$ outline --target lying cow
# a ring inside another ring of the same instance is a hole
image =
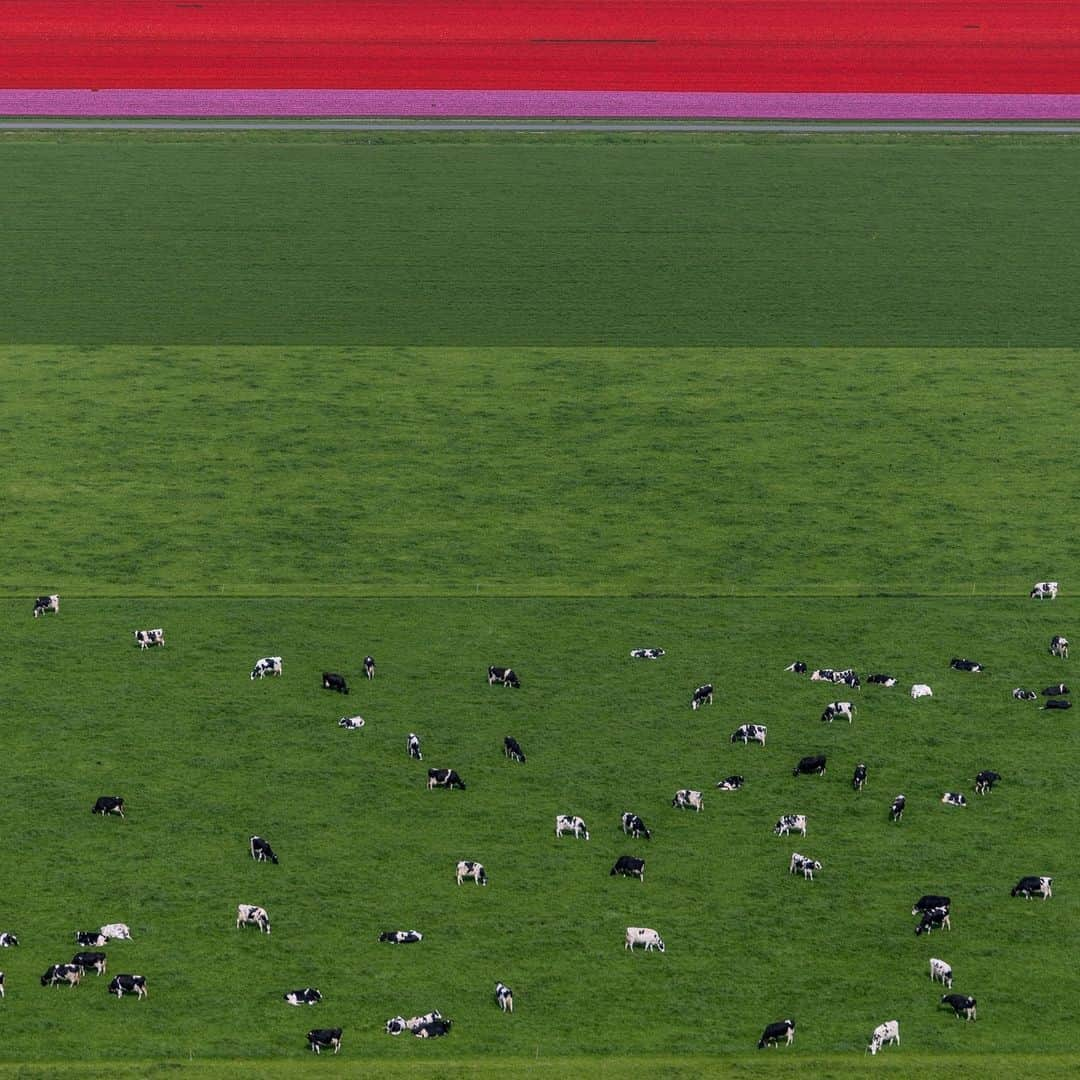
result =
[[[249,840],[249,850],[254,861],[269,861],[276,865],[279,861],[269,842],[263,838],[258,836],[251,836]]]
[[[516,739],[511,736],[506,736],[504,739],[504,755],[512,760],[522,763],[526,763],[526,757]]]
[[[422,1026],[433,1023],[434,1021],[442,1019],[442,1014],[436,1009],[422,1016],[415,1016],[407,1019],[401,1016],[394,1017],[387,1021],[385,1027],[386,1033],[395,1036],[406,1031],[414,1033]]]
[[[944,804],[953,806],[964,807],[967,805],[965,796],[961,793],[957,792],[945,792],[940,801]]]
[[[977,794],[984,794],[990,792],[993,788],[994,784],[998,782],[1001,778],[999,774],[991,770],[982,770],[977,774],[974,784],[974,789]]]
[[[646,951],[651,951],[655,948],[661,952],[665,952],[665,944],[656,930],[642,927],[627,927],[626,932],[624,948],[633,951],[636,945],[643,945]]]
[[[513,994],[511,989],[500,981],[495,985],[495,999],[500,1008],[504,1012],[513,1013]]]
[[[465,791],[466,786],[454,769],[429,769],[427,785],[429,790],[438,787],[452,789],[457,788]]]
[[[813,874],[815,870],[819,871],[823,868],[821,863],[800,854],[796,852],[792,854],[789,866],[789,874],[793,874],[801,872],[806,880],[813,880]]]
[[[0,948],[18,947],[19,943],[16,934],[9,932],[0,932]]]
[[[318,1004],[322,999],[321,993],[316,988],[305,988],[288,992],[283,995],[283,1000],[291,1006],[310,1005]]]
[[[730,740],[733,743],[741,741],[744,745],[751,741],[759,743],[763,746],[766,744],[767,732],[767,726],[751,723],[740,725],[733,733]]]
[[[867,773],[867,768],[865,763],[858,763],[855,768],[852,779],[852,786],[855,791],[861,791],[865,784]]]
[[[162,628],[157,629],[137,630],[133,632],[136,642],[142,650],[157,645],[164,646],[164,632]]]
[[[744,778],[740,775],[735,775],[724,778],[715,785],[719,790],[726,791],[730,791],[739,790],[744,784]]]
[[[874,1056],[884,1046],[893,1043],[900,1046],[900,1038],[898,1021],[892,1020],[879,1025],[873,1030],[871,1041],[867,1049]]]
[[[99,977],[106,972],[107,964],[107,955],[102,952],[87,952],[83,951],[76,954],[72,959],[71,964],[79,968],[85,973],[92,968]]]
[[[240,904],[237,908],[236,928],[246,925],[255,925],[264,933],[268,935],[271,933],[270,921],[267,912],[260,906],[244,904]]]
[[[808,668],[805,662],[799,661],[795,661],[784,669],[786,671],[800,674],[804,674],[807,672]]]
[[[971,672],[981,672],[984,670],[982,665],[976,662],[962,658],[952,658],[950,662],[950,667],[955,670]]]
[[[100,814],[104,816],[111,814],[117,814],[123,818],[125,817],[124,810],[124,798],[117,796],[101,796],[96,801],[91,811],[94,814]]]
[[[1058,592],[1059,586],[1058,582],[1053,582],[1045,581],[1036,583],[1030,592],[1029,597],[1035,599],[1046,599],[1044,598],[1056,599]]]
[[[250,674],[250,679],[253,680],[257,678],[261,679],[267,676],[281,676],[283,666],[281,656],[272,656],[270,657],[264,657],[257,660]]]
[[[1049,651],[1052,656],[1058,657],[1064,659],[1068,658],[1069,641],[1061,635],[1054,635],[1050,641]]]
[[[339,1053],[342,1036],[342,1028],[332,1028],[330,1029],[314,1029],[308,1032],[306,1036],[310,1049],[318,1055],[324,1049],[332,1047],[335,1054]]]
[[[488,671],[488,679],[489,685],[499,684],[505,687],[520,688],[520,681],[513,669],[508,667],[489,666]]]
[[[1038,693],[1033,690],[1028,690],[1021,687],[1013,688],[1012,694],[1013,698],[1019,700],[1036,700],[1038,697]]]
[[[793,770],[792,776],[807,775],[813,773],[820,775],[824,775],[826,767],[826,755],[814,755],[804,757],[799,761]]]
[[[947,907],[937,907],[923,912],[919,923],[915,930],[915,936],[931,933],[935,929],[951,930],[949,911]]]
[[[939,895],[927,894],[922,896],[916,901],[911,910],[912,915],[920,915],[926,912],[941,908],[948,910],[951,906],[951,901],[950,897]]]
[[[480,863],[469,860],[463,860],[458,862],[456,870],[456,879],[459,886],[466,880],[474,880],[477,885],[486,885],[488,881],[485,869]]]
[[[759,1049],[776,1046],[780,1039],[785,1039],[785,1045],[789,1045],[794,1041],[795,1025],[793,1020],[787,1019],[782,1021],[771,1023],[765,1029],[757,1045]]]
[[[322,672],[321,681],[322,688],[347,695],[349,692],[345,677],[338,673],[330,672]]]
[[[608,876],[621,876],[636,877],[643,883],[645,864],[644,860],[628,855],[623,855],[618,857]]]
[[[825,668],[821,669],[815,669],[810,675],[810,681],[824,681],[833,682],[835,673],[834,669]]]
[[[409,733],[407,739],[407,753],[409,757],[418,760],[422,760],[421,744],[418,736],[414,733]]]
[[[557,815],[555,826],[555,837],[560,837],[566,832],[572,832],[575,838],[589,839],[589,833],[585,822],[581,817],[569,815]]]
[[[941,1004],[948,1005],[952,1008],[957,1019],[963,1016],[966,1021],[976,1021],[976,998],[956,993],[941,996]]]
[[[798,815],[784,815],[779,819],[774,827],[774,834],[778,836],[785,836],[792,832],[798,832],[805,837],[806,836],[807,820],[805,815],[800,814]]]
[[[114,939],[125,940],[131,940],[131,935],[130,930],[127,924],[119,923],[114,923],[105,925],[100,928],[100,934],[108,940]]]
[[[869,675],[866,682],[881,685],[888,687],[892,687],[896,686],[898,681],[896,677],[881,673],[877,673]]]
[[[423,937],[422,933],[417,931],[392,931],[382,932],[379,937],[379,942],[397,943],[417,943],[422,941]]]
[[[915,684],[911,687],[910,696],[914,699],[933,696],[932,688],[926,684]]]
[[[639,816],[630,812],[626,812],[622,814],[621,821],[623,832],[635,838],[651,839],[651,832]]]
[[[109,941],[108,937],[98,931],[75,931],[76,944],[83,947],[99,947],[107,945]]]
[[[1053,878],[1046,876],[1027,876],[1022,878],[1011,891],[1011,896],[1022,896],[1026,899],[1030,899],[1034,895],[1041,895],[1044,901],[1052,897],[1052,886]]]
[[[1040,707],[1045,710],[1065,710],[1072,707],[1072,703],[1068,699],[1060,698],[1052,698],[1047,700],[1045,704]]]
[[[420,1038],[430,1038],[441,1037],[449,1034],[453,1021],[449,1019],[444,1019],[438,1018],[418,1026],[413,1032],[414,1036]]]
[[[66,984],[71,988],[78,986],[81,979],[82,969],[74,964],[53,964],[41,977],[41,986],[55,986]]]
[[[681,789],[676,792],[671,805],[676,808],[691,808],[698,812],[703,809],[702,791],[687,789]]]
[[[929,964],[930,968],[930,976],[932,981],[939,981],[944,985],[951,989],[953,982],[953,972],[951,966],[943,960],[936,958],[930,958]]]
[[[660,658],[665,655],[665,650],[661,648],[639,648],[630,650],[631,658],[654,660]]]
[[[36,618],[45,613],[50,611],[57,614],[59,610],[59,594],[52,594],[45,596],[40,596],[36,598],[33,610],[33,617]]]
[[[338,726],[346,730],[357,730],[362,729],[365,725],[365,720],[360,716],[353,716],[349,717],[343,717],[339,719]]]
[[[837,717],[846,718],[850,724],[853,718],[853,712],[856,711],[856,707],[853,703],[845,701],[836,701],[827,704],[821,718],[822,722],[830,722]]]
[[[702,704],[711,704],[713,700],[713,695],[714,689],[712,684],[703,684],[695,689],[692,694],[691,705],[692,709],[697,710]]]
[[[1042,690],[1042,695],[1048,697],[1053,697],[1067,695],[1071,692],[1065,684],[1058,683],[1047,687]]]

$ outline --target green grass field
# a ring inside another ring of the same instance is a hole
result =
[[[0,321],[0,426],[5,444],[0,571],[6,774],[3,926],[23,942],[0,957],[7,984],[0,1076],[329,1075],[684,1076],[1068,1076],[1080,1066],[1071,1027],[1080,929],[1071,787],[1080,739],[1069,717],[1010,699],[1010,689],[1071,679],[1046,642],[1075,628],[1076,502],[1068,436],[1076,397],[1074,141],[1029,139],[376,138],[277,137],[3,137],[14,228]],[[93,976],[75,991],[41,989],[40,972],[76,952],[72,931],[126,920],[135,939],[108,947],[110,970],[145,973],[149,999],[116,1001]],[[796,658],[932,683],[934,700],[866,686],[853,724],[819,722],[824,703],[850,694],[781,671]],[[927,976],[930,955],[945,957],[980,1005],[977,1024],[954,1022]],[[435,1044],[382,1033],[386,1018],[434,1008],[456,1020],[452,1036]],[[915,939],[911,903],[937,890],[953,896],[953,932]],[[313,1025],[346,1029],[338,1059],[312,1058],[302,1036]],[[756,1052],[763,1025],[789,1015],[799,1024],[793,1049]],[[667,953],[629,955],[621,944],[627,924],[659,928]],[[1009,888],[1025,873],[1055,876],[1051,902],[1011,900]],[[899,1018],[904,1046],[863,1058],[873,1026]],[[233,928],[237,902],[268,907],[273,935]],[[732,746],[730,732],[747,720],[769,725],[768,748]],[[426,791],[427,766],[457,768],[467,792]],[[645,884],[608,876],[622,852],[648,858]],[[772,823],[790,811],[810,816],[808,838],[776,839]],[[820,750],[831,759],[825,778],[792,778],[797,757]],[[652,842],[625,840],[617,821],[630,808],[654,827]],[[554,839],[554,816],[585,816],[592,840]],[[252,831],[271,839],[282,865],[254,865],[246,851]],[[453,883],[459,857],[485,863],[489,888]],[[126,797],[128,821],[88,814],[101,793]],[[793,849],[824,863],[812,884],[787,875]],[[324,992],[318,1008],[289,1009],[280,994],[310,984]],[[490,663],[515,665],[521,691],[486,686]],[[249,681],[255,658],[282,654],[282,679]],[[701,815],[670,808],[679,787],[705,790]],[[167,648],[140,652],[130,632],[164,626]],[[1060,600],[1036,604],[1026,591],[1044,577],[1062,581]],[[514,987],[517,1012],[503,1017],[491,998],[496,978]],[[984,767],[1005,777],[993,795],[975,798],[971,778]],[[61,614],[31,619],[34,594],[61,592]],[[692,713],[688,695],[702,681],[717,684],[717,703]],[[422,945],[379,945],[379,931],[422,929]],[[347,699],[318,689],[322,669],[350,676]],[[983,661],[982,676],[949,671],[952,655]],[[630,647],[664,646],[662,662],[631,662]],[[526,748],[525,766],[501,756],[506,733]],[[407,732],[422,735],[424,763],[405,757]],[[944,789],[967,791],[967,809],[941,806]],[[748,778],[738,794],[712,786],[731,772]],[[886,813],[901,790],[909,807],[900,827]],[[849,786],[856,761],[870,768],[865,792]],[[335,720],[358,712],[367,728],[344,733]],[[380,663],[374,683],[359,678],[366,652]]]

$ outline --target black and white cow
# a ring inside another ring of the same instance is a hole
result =
[[[810,673],[810,681],[823,681],[834,682],[835,669],[823,668],[821,669],[816,669]]]
[[[381,942],[397,943],[417,943],[422,941],[423,937],[422,933],[417,931],[389,931],[381,933],[378,940]]]
[[[108,944],[109,938],[98,931],[75,931],[76,944],[83,947],[100,947]]]
[[[654,660],[665,656],[665,650],[661,648],[637,648],[630,651],[631,658]]]
[[[255,925],[264,933],[269,935],[271,931],[270,921],[267,912],[261,907],[256,905],[240,904],[237,909],[236,928],[246,925]]]
[[[82,969],[74,964],[54,964],[41,977],[41,986],[55,986],[65,984],[72,988],[78,985],[81,979]]]
[[[5,996],[5,975],[3,971],[0,971],[0,999],[3,999]]]
[[[133,632],[136,642],[142,650],[157,645],[164,646],[164,631],[161,627],[156,629],[138,630]]]
[[[451,769],[432,769],[428,769],[428,777],[427,786],[429,790],[438,787],[451,789],[456,788],[465,790],[466,786],[455,770]]]
[[[418,760],[422,760],[422,754],[419,736],[414,733],[409,733],[407,739],[407,753],[409,757]]]
[[[556,819],[555,832],[556,837],[561,837],[564,832],[572,832],[576,838],[589,839],[589,833],[585,822],[581,817],[569,815],[558,815]]]
[[[1033,690],[1028,690],[1021,687],[1016,687],[1012,692],[1013,698],[1019,700],[1036,700],[1038,697],[1038,693]]]
[[[72,959],[71,964],[81,969],[84,973],[93,968],[98,976],[106,973],[107,963],[107,955],[102,952],[78,952]]]
[[[318,989],[308,987],[303,989],[288,992],[283,995],[283,1000],[291,1006],[309,1005],[314,1005],[321,1002],[322,996]]]
[[[808,669],[806,663],[801,661],[795,661],[784,669],[784,671],[802,674],[806,673]]]
[[[767,735],[767,725],[749,723],[741,725],[733,733],[730,740],[733,743],[741,741],[744,745],[751,741],[759,743],[765,747]]]
[[[796,852],[792,854],[789,864],[789,874],[795,874],[801,872],[806,880],[813,880],[813,872],[816,870],[820,871],[823,868],[821,863]]]
[[[994,784],[998,782],[1001,778],[999,774],[991,770],[982,770],[977,774],[974,784],[974,789],[977,794],[984,794],[990,792],[993,788]]]
[[[1052,656],[1058,657],[1064,659],[1068,658],[1069,641],[1063,636],[1059,635],[1054,635],[1050,641],[1049,651]]]
[[[867,775],[867,768],[865,763],[858,763],[855,768],[852,779],[852,786],[855,791],[861,791],[865,784]]]
[[[938,907],[922,912],[920,921],[915,930],[915,935],[920,936],[925,933],[929,933],[936,929],[942,929],[951,930],[948,907]]]
[[[947,911],[951,906],[951,900],[948,896],[929,894],[925,894],[916,901],[911,910],[912,916],[919,915],[940,908],[945,908]]]
[[[984,670],[982,665],[968,659],[953,657],[950,662],[950,666],[953,670],[972,672],[980,672]]]
[[[1046,599],[1044,598],[1056,599],[1059,588],[1058,582],[1053,582],[1046,581],[1036,583],[1029,594],[1030,598],[1039,599]]]
[[[330,672],[322,672],[321,681],[322,688],[348,695],[349,692],[346,680],[341,674]]]
[[[505,687],[520,688],[520,682],[518,677],[512,668],[495,666],[489,666],[488,671],[488,679],[489,685],[499,684]]]
[[[278,656],[270,656],[258,659],[255,664],[250,674],[250,679],[263,678],[267,676],[281,676],[283,667],[282,657]]]
[[[459,886],[466,880],[472,879],[478,885],[487,886],[488,880],[485,869],[480,863],[469,860],[462,860],[457,863],[456,874],[456,879]]]
[[[903,794],[899,794],[893,801],[890,808],[890,817],[893,822],[900,822],[902,818],[906,804],[906,799]]]
[[[676,808],[692,808],[699,813],[703,808],[702,791],[687,789],[681,789],[676,792],[671,805]]]
[[[744,778],[740,775],[735,775],[724,778],[715,785],[719,790],[726,791],[730,791],[739,790],[744,784]]]
[[[712,684],[703,684],[694,690],[692,696],[691,705],[692,709],[697,710],[702,704],[712,704],[714,689]]]
[[[251,836],[249,840],[249,848],[252,858],[256,861],[269,861],[277,865],[279,861],[269,842],[263,838],[258,836]]]
[[[93,813],[102,815],[117,814],[124,819],[124,801],[122,797],[116,796],[101,796],[96,801],[91,811]]]
[[[1041,895],[1044,901],[1052,897],[1052,888],[1053,878],[1046,876],[1027,876],[1022,878],[1011,891],[1011,896],[1022,896],[1026,899],[1030,899],[1034,895]]]
[[[363,666],[365,677],[370,680],[374,678],[376,667],[374,659],[370,654],[364,657]]]
[[[665,945],[659,934],[655,929],[643,927],[627,927],[625,939],[624,948],[633,951],[637,945],[644,945],[646,952],[656,949],[662,953],[665,953]]]
[[[850,724],[852,721],[853,713],[857,708],[852,702],[842,701],[836,701],[828,703],[820,719],[824,722],[829,722],[838,717],[847,719]]]
[[[849,688],[857,690],[861,689],[861,682],[859,676],[853,672],[852,673],[844,674],[840,681],[849,686]]]
[[[385,1026],[386,1034],[397,1035],[405,1031],[414,1032],[422,1026],[432,1023],[437,1020],[442,1019],[442,1014],[436,1009],[422,1016],[415,1016],[407,1019],[401,1016],[394,1017],[387,1021]]]
[[[623,812],[621,819],[622,829],[624,833],[630,835],[635,838],[651,839],[651,832],[639,816],[631,812]]]
[[[338,722],[338,726],[346,730],[359,730],[364,728],[366,722],[362,716],[349,716],[340,718]]]
[[[1065,684],[1060,683],[1045,687],[1042,691],[1042,695],[1048,697],[1053,697],[1067,695],[1071,692]]]
[[[814,773],[818,775],[824,775],[826,767],[826,755],[812,755],[801,758],[793,770],[792,776],[797,776],[804,774],[809,774]]]
[[[52,594],[45,596],[40,596],[36,598],[33,610],[33,616],[36,618],[45,613],[50,611],[57,614],[59,610],[59,594]]]
[[[332,1047],[335,1054],[339,1052],[341,1044],[342,1034],[342,1028],[330,1028],[328,1029],[314,1029],[308,1032],[306,1036],[310,1049],[316,1054],[320,1054],[322,1049],[327,1049]]]
[[[449,1019],[437,1018],[418,1026],[413,1032],[414,1037],[421,1038],[430,1038],[441,1037],[449,1034],[453,1021]]]
[[[526,763],[526,757],[516,739],[511,736],[506,736],[504,739],[504,755],[512,760],[522,763]]]
[[[965,995],[954,993],[941,996],[941,1004],[950,1006],[958,1020],[962,1015],[966,1021],[976,1021],[976,998]]]
[[[943,804],[960,807],[964,807],[967,805],[965,796],[961,793],[957,792],[945,792],[940,800]]]
[[[893,1043],[900,1046],[900,1038],[898,1021],[892,1020],[878,1025],[874,1030],[867,1051],[874,1055],[884,1046]]]
[[[17,937],[14,933],[8,932],[0,932],[0,947],[4,948],[11,947],[17,947],[19,944]]]
[[[500,1008],[504,1012],[513,1013],[513,994],[510,988],[500,981],[497,981],[495,988],[495,999]]]
[[[146,997],[148,993],[145,976],[137,974],[121,974],[114,977],[111,981],[108,988],[108,993],[115,993],[119,999],[126,994],[135,994],[138,999]]]
[[[852,669],[838,669],[832,671],[831,680],[834,684],[844,683],[857,686],[859,685],[859,679],[857,673]]]
[[[795,1033],[795,1021],[788,1019],[777,1022],[770,1023],[765,1029],[757,1045],[759,1049],[776,1046],[781,1038],[785,1040],[785,1045],[789,1045],[793,1042]]]
[[[888,687],[892,687],[896,686],[898,681],[896,677],[881,673],[877,673],[869,675],[866,682],[881,685]]]
[[[781,816],[774,827],[774,834],[778,836],[785,836],[792,832],[800,832],[804,837],[806,836],[807,820],[805,815],[793,815],[790,814]]]
[[[627,855],[623,855],[618,857],[608,876],[621,876],[636,877],[643,882],[645,864],[644,860]]]
[[[941,959],[932,957],[929,962],[930,970],[930,976],[932,981],[939,981],[950,989],[952,988],[953,980],[953,971],[950,965]]]

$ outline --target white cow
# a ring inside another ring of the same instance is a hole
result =
[[[655,929],[639,927],[627,927],[624,947],[633,951],[635,945],[644,945],[647,952],[655,948],[661,952],[665,952],[665,944]]]
[[[678,808],[692,808],[699,812],[703,809],[702,791],[687,789],[681,789],[676,792],[672,802],[672,806]]]
[[[1033,587],[1030,593],[1030,598],[1044,599],[1045,598],[1056,599],[1059,587],[1058,582],[1053,582],[1046,581],[1036,583]]]
[[[914,684],[910,691],[912,699],[917,699],[922,697],[933,696],[932,688],[926,684]]]
[[[789,866],[789,873],[794,874],[800,871],[803,873],[805,879],[813,881],[813,871],[822,869],[822,864],[796,852],[792,854]]]
[[[793,831],[798,831],[805,837],[806,835],[807,823],[806,815],[784,815],[779,819],[774,827],[774,833],[778,836],[784,836]]]
[[[240,904],[237,909],[236,927],[239,928],[243,925],[256,925],[265,933],[269,935],[271,931],[269,918],[267,913],[262,907],[254,905]]]
[[[951,989],[953,981],[953,972],[951,966],[943,960],[936,958],[930,958],[929,964],[930,968],[930,976],[933,981],[940,981],[944,985]]]
[[[131,940],[131,935],[129,927],[125,924],[121,923],[105,924],[100,928],[99,933],[106,938],[112,939]]]
[[[486,886],[488,879],[483,865],[470,860],[463,860],[458,862],[456,869],[456,876],[457,884],[461,885],[464,880],[472,879],[479,885]]]
[[[900,1040],[898,1020],[890,1020],[879,1025],[874,1030],[870,1044],[867,1049],[874,1056],[885,1045],[895,1042],[899,1046]]]
[[[589,839],[589,834],[584,820],[578,816],[564,815],[556,816],[555,835],[560,838],[564,832],[572,832],[576,838]]]
[[[257,660],[253,669],[250,675],[250,679],[262,678],[268,675],[279,676],[282,674],[282,657],[278,656],[272,657],[264,657]]]

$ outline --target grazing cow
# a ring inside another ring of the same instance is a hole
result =
[[[912,699],[917,699],[923,697],[934,696],[930,686],[926,684],[913,684],[910,692]]]
[[[837,701],[827,704],[821,718],[822,722],[830,722],[837,717],[846,718],[850,724],[856,707],[853,703],[844,701]]]
[[[0,999],[3,999],[5,996],[4,976],[4,972],[0,970]]]
[[[305,988],[298,990],[290,991],[283,995],[283,1000],[292,1006],[309,1005],[315,1005],[322,1001],[322,994],[316,988]]]
[[[630,651],[630,656],[633,658],[653,660],[660,658],[665,655],[665,650],[661,648],[638,648]]]
[[[941,996],[941,1004],[947,1004],[953,1009],[955,1017],[959,1019],[962,1015],[967,1021],[976,1021],[976,999],[966,995],[954,993]]]
[[[940,908],[950,909],[951,905],[951,899],[946,896],[926,894],[920,897],[913,906],[911,913],[913,915],[920,915],[926,912]]]
[[[2,932],[0,935],[0,947],[6,948],[9,947],[17,947],[19,944],[18,940],[15,934],[10,932]]]
[[[414,1036],[420,1038],[432,1038],[444,1036],[448,1034],[452,1025],[453,1021],[449,1019],[444,1019],[438,1018],[420,1025],[413,1031]]]
[[[131,940],[131,935],[129,927],[125,924],[121,923],[115,923],[111,924],[107,924],[101,927],[99,933],[107,939]]]
[[[661,953],[665,952],[665,945],[661,937],[655,929],[640,927],[627,927],[624,948],[633,951],[636,945],[643,945],[647,952],[657,948]]]
[[[771,1023],[765,1029],[757,1045],[759,1049],[776,1046],[780,1039],[785,1039],[785,1045],[789,1045],[794,1041],[795,1025],[793,1020],[787,1019],[782,1021]]]
[[[950,666],[953,670],[972,672],[981,672],[984,670],[982,665],[976,662],[967,659],[959,658],[952,658],[950,662]]]
[[[728,791],[739,790],[744,784],[744,778],[740,775],[734,775],[726,778],[717,783],[716,786],[719,790]]]
[[[1046,876],[1027,876],[1022,878],[1011,891],[1011,896],[1022,896],[1026,899],[1030,899],[1034,895],[1041,895],[1044,901],[1052,897],[1052,886],[1053,878]]]
[[[1070,692],[1069,688],[1064,684],[1059,683],[1045,688],[1041,691],[1043,696],[1050,697],[1068,695]]]
[[[643,884],[645,864],[644,860],[628,855],[623,855],[618,857],[608,876],[620,876],[637,877]]]
[[[900,1043],[900,1038],[898,1021],[892,1020],[879,1025],[873,1030],[871,1041],[867,1049],[874,1056],[884,1046],[895,1042],[898,1047]]]
[[[763,746],[766,744],[767,732],[767,726],[757,724],[749,723],[742,725],[733,732],[730,741],[733,743],[740,741],[746,744],[751,741],[755,741]]]
[[[920,921],[915,930],[915,935],[920,936],[925,933],[929,933],[936,929],[942,929],[951,930],[949,911],[947,907],[938,907],[922,913]]]
[[[503,1012],[513,1012],[513,993],[509,987],[499,981],[495,987],[495,1000]]]
[[[821,863],[796,852],[792,854],[789,866],[789,874],[794,874],[802,871],[805,880],[813,880],[813,871],[822,869]]]
[[[953,806],[964,807],[967,805],[965,796],[961,793],[955,792],[945,792],[940,801],[944,804]]]
[[[930,976],[933,981],[939,981],[944,985],[951,989],[953,981],[953,972],[951,966],[943,960],[936,958],[930,958],[929,964],[930,968]]]
[[[59,593],[46,596],[40,596],[36,598],[33,610],[33,615],[35,618],[47,612],[59,613]]]
[[[806,836],[807,822],[806,815],[784,815],[779,819],[774,827],[774,834],[778,836],[784,836],[796,831],[801,833],[804,837]]]
[[[162,628],[157,629],[137,630],[133,632],[137,644],[143,649],[156,645],[164,646],[164,632]]]
[[[977,794],[984,794],[992,790],[995,783],[1001,780],[1000,774],[990,770],[983,770],[978,773],[974,783],[974,789]]]
[[[269,936],[271,929],[268,914],[262,907],[254,905],[240,904],[237,909],[236,927],[239,928],[243,925],[254,925]]]
[[[41,986],[56,986],[66,983],[72,988],[80,984],[82,969],[74,964],[54,964],[41,977]]]
[[[893,822],[900,822],[903,815],[906,803],[906,799],[903,794],[899,794],[893,801],[890,808],[890,817]]]
[[[835,673],[834,669],[823,668],[814,670],[810,675],[811,681],[826,681],[833,682]]]
[[[824,775],[826,767],[826,755],[814,755],[801,758],[791,774],[796,777],[802,774],[808,774],[815,773],[818,775]]]
[[[651,839],[651,833],[641,818],[636,814],[629,812],[624,812],[621,818],[622,828],[624,834],[628,834],[635,838]]]
[[[108,944],[109,938],[98,931],[75,931],[76,944],[83,947],[100,947]]]
[[[671,805],[676,808],[692,808],[699,812],[703,809],[702,792],[700,791],[688,789],[681,789],[676,792]]]
[[[703,704],[711,704],[713,700],[713,695],[714,689],[712,684],[703,684],[693,691],[691,703],[692,709],[696,710]]]
[[[343,717],[339,719],[338,726],[346,730],[357,730],[362,729],[365,725],[365,720],[359,716],[354,716],[350,717]]]
[[[526,759],[525,755],[516,739],[511,736],[506,736],[504,739],[504,755],[511,759],[520,763],[525,763]]]
[[[1037,582],[1029,593],[1030,598],[1039,599],[1046,599],[1044,598],[1056,599],[1059,587],[1058,582],[1047,582]]]
[[[375,678],[375,671],[376,667],[374,658],[369,655],[364,657],[363,666],[365,676],[368,680]]]
[[[421,942],[423,938],[422,933],[417,931],[390,931],[381,933],[378,940],[381,942],[398,943],[414,943]]]
[[[561,837],[564,832],[572,832],[576,838],[589,839],[589,834],[585,822],[581,817],[569,815],[558,815],[556,819],[555,832],[556,837]]]
[[[1052,698],[1047,700],[1045,704],[1040,708],[1045,709],[1055,709],[1064,710],[1072,707],[1071,701],[1063,698]]]
[[[784,669],[784,671],[802,674],[806,673],[808,669],[806,663],[801,661],[795,661]]]
[[[337,673],[329,672],[322,672],[322,688],[338,692],[347,695],[349,692],[346,680],[343,676]]]
[[[407,753],[409,757],[418,760],[422,760],[422,755],[419,737],[414,733],[409,733],[407,740]]]
[[[487,886],[488,881],[485,869],[480,863],[469,860],[463,860],[458,862],[456,870],[456,879],[459,886],[467,879],[473,879],[477,885]]]
[[[465,790],[466,786],[454,769],[429,769],[427,785],[429,790],[435,787],[442,787],[450,789],[457,788]]]
[[[489,685],[499,684],[505,687],[520,688],[520,682],[518,677],[512,668],[493,666],[489,666],[488,671],[488,679]]]
[[[250,674],[250,679],[263,678],[268,675],[273,676],[281,676],[283,666],[281,656],[273,656],[271,657],[264,657],[257,660]]]
[[[342,1028],[331,1028],[329,1029],[314,1029],[308,1032],[306,1036],[310,1049],[318,1055],[322,1049],[332,1047],[335,1054],[339,1053],[342,1036]]]
[[[1012,694],[1013,698],[1019,700],[1036,700],[1038,697],[1038,693],[1033,690],[1029,690],[1019,687],[1012,690]]]
[[[1050,641],[1049,651],[1052,656],[1067,659],[1068,655],[1069,644],[1067,639],[1060,635],[1054,635]]]
[[[269,861],[276,865],[279,861],[269,842],[263,838],[258,836],[251,836],[249,840],[249,847],[252,858],[256,861]]]
[[[870,675],[867,679],[867,683],[879,684],[888,687],[894,687],[898,681],[895,677],[880,673],[876,673]]]
[[[385,1028],[387,1034],[398,1035],[405,1031],[414,1032],[420,1027],[438,1020],[442,1019],[442,1014],[436,1009],[422,1016],[415,1016],[407,1019],[401,1016],[394,1017],[387,1021]]]
[[[124,819],[124,801],[122,797],[114,796],[101,796],[96,801],[91,812],[95,814],[100,814],[103,816],[110,814],[118,814]]]
[[[852,782],[853,789],[857,791],[861,791],[865,784],[867,773],[867,766],[863,763],[858,763],[855,768],[853,775]]]
[[[79,968],[84,972],[93,967],[98,977],[106,972],[107,962],[106,954],[102,952],[79,952],[72,959],[71,964]]]

